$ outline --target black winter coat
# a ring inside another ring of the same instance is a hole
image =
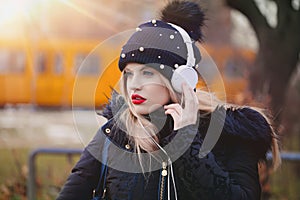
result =
[[[265,159],[266,152],[270,149],[271,139],[271,130],[269,125],[263,116],[259,113],[249,108],[229,108],[219,107],[213,112],[220,116],[226,112],[225,123],[220,137],[212,151],[202,158],[198,157],[201,146],[210,121],[210,116],[201,116],[199,128],[192,125],[182,128],[181,133],[187,135],[197,133],[187,151],[178,159],[173,164],[177,195],[179,200],[226,199],[234,200],[247,199],[255,200],[260,199],[261,192],[258,173],[258,168],[257,164],[260,159]],[[92,199],[93,191],[97,186],[101,167],[101,163],[92,152],[101,152],[99,143],[101,143],[105,134],[116,144],[121,148],[126,150],[125,145],[129,143],[126,134],[116,127],[111,110],[114,105],[110,104],[106,109],[103,115],[110,120],[100,129],[91,143],[85,149],[79,161],[73,169],[72,172],[56,200],[87,200]],[[160,195],[161,175],[159,170],[147,174],[122,172],[108,167],[106,182],[106,198],[114,200],[155,200],[160,199]],[[172,123],[168,123],[162,130],[161,143],[163,145],[169,143],[178,131],[172,131]],[[171,199],[174,199],[174,189],[171,184]],[[168,199],[165,190],[163,192],[164,199]],[[164,135],[168,129],[170,134]]]

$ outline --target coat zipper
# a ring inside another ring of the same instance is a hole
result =
[[[165,162],[163,162],[162,165],[161,177],[160,192],[160,200],[163,200],[165,188],[165,181],[166,177],[168,174],[166,167],[167,169],[167,163]]]

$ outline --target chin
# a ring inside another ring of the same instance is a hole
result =
[[[137,110],[136,109],[136,113],[140,115],[146,115],[150,113],[150,112],[143,111]]]
[[[154,106],[149,106],[151,107],[147,106],[148,107],[139,105],[138,106],[134,105],[133,108],[134,106],[134,111],[138,114],[142,115],[146,115],[149,114],[154,111],[161,107],[161,106],[156,105]]]
[[[134,106],[134,110],[137,114],[144,115],[149,114],[151,111],[151,109],[140,106],[138,106],[134,105],[133,108]]]

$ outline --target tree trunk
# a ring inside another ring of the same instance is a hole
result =
[[[292,75],[296,68],[299,59],[300,45],[300,11],[293,10],[290,1],[282,0],[274,0],[278,7],[278,25],[274,28],[270,27],[265,18],[260,12],[254,1],[255,0],[226,0],[228,6],[237,10],[244,14],[249,20],[257,36],[259,43],[259,49],[256,60],[256,65],[250,73],[250,88],[252,92],[257,98],[259,100],[270,98],[270,107],[275,118],[275,123],[279,126],[282,109],[284,105],[286,93]]]
[[[288,88],[292,75],[295,70],[298,61],[297,52],[297,47],[299,50],[299,44],[291,42],[287,44],[277,35],[267,34],[265,38],[262,38],[256,60],[256,65],[251,72],[250,77],[250,88],[253,93],[257,98],[257,100],[262,100],[269,96],[270,98],[270,106],[272,111],[275,118],[275,122],[279,124],[282,110],[285,102],[286,92]]]

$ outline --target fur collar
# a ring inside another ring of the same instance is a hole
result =
[[[225,108],[222,104],[213,111],[216,115],[218,120],[221,124],[224,119],[224,115],[226,115],[223,130],[221,136],[226,138],[228,137],[239,138],[247,141],[254,142],[260,145],[263,151],[270,149],[272,137],[272,132],[270,124],[267,121],[259,112],[249,107],[233,107]],[[100,114],[108,119],[112,119],[118,112],[127,107],[125,100],[117,92],[113,92],[112,97],[109,102]],[[210,115],[201,116],[200,123],[199,127],[200,133],[206,133],[210,120],[211,113]]]

